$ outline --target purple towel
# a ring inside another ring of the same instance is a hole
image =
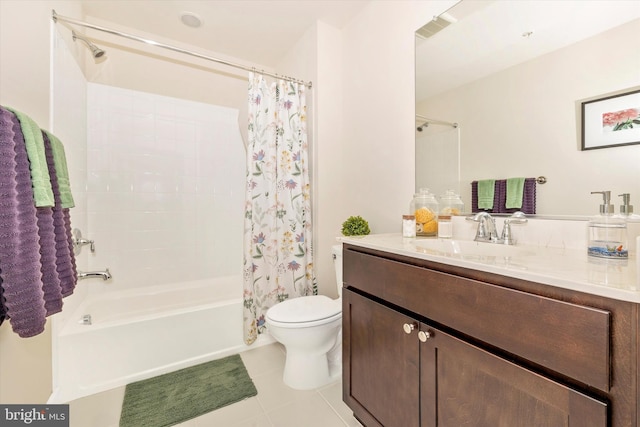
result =
[[[63,208],[64,217],[65,221],[65,229],[67,237],[67,244],[69,249],[69,253],[71,265],[72,275],[72,283],[71,292],[62,296],[67,296],[72,293],[75,288],[77,284],[78,277],[74,251],[70,213],[70,208]]]
[[[55,256],[61,296],[65,297],[73,293],[77,280],[77,274],[71,236],[71,227],[69,209],[61,207],[60,195],[58,182],[53,161],[53,156],[50,142],[45,132],[43,132],[45,151],[50,173],[50,178],[55,202],[55,206],[52,208],[53,220],[53,225],[55,232]]]
[[[521,211],[526,214],[536,214],[536,178],[526,178],[524,183],[523,196],[523,203],[520,209],[515,208],[507,209],[506,206],[506,179],[498,180],[495,181],[494,203],[493,209],[483,211],[494,213],[512,213],[517,211]],[[477,181],[473,181],[471,184],[472,190],[472,212],[479,212],[478,206]]]
[[[2,283],[3,283],[1,275],[1,269],[0,272],[0,325],[3,325],[2,324],[6,318],[6,310],[5,301],[3,295],[3,290]]]
[[[46,312],[47,316],[62,311],[62,305],[61,282],[57,271],[56,256],[56,245],[53,218],[53,211],[51,207],[41,207],[37,208],[37,219],[42,268],[42,274],[43,288]]]
[[[54,208],[50,207],[38,207],[37,214],[40,242],[40,248],[43,279],[43,288],[46,312],[47,316],[61,311],[63,303],[62,300],[61,281],[57,270],[58,264],[58,259],[56,247],[56,236],[54,224]],[[50,179],[53,190],[55,170],[52,166],[53,162],[53,157],[46,152],[46,143],[45,146],[45,157],[48,164]]]
[[[14,331],[21,337],[28,337],[36,335],[44,331],[46,320],[46,310],[44,306],[44,293],[42,289],[42,277],[39,247],[39,238],[28,159],[20,124],[14,114],[0,107],[0,273],[2,281],[4,308]]]

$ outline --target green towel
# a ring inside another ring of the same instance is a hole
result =
[[[54,162],[55,171],[58,183],[60,196],[61,206],[63,208],[71,208],[75,206],[74,200],[71,191],[68,170],[64,146],[56,136],[49,132],[45,131],[50,141]]]
[[[45,154],[44,143],[42,132],[36,122],[25,114],[9,107],[4,107],[15,114],[20,123],[25,142],[28,157],[30,165],[30,169],[35,205],[37,207],[53,207],[55,203]]]
[[[478,191],[478,209],[493,209],[494,199],[495,184],[495,180],[479,180],[477,185]]]
[[[509,178],[506,182],[506,201],[505,206],[507,209],[516,208],[522,208],[523,200],[524,186],[525,178]]]

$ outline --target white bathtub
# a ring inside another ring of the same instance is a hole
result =
[[[58,354],[55,387],[49,403],[65,402],[140,380],[244,351],[275,341],[265,333],[250,347],[244,344],[242,326],[242,276],[233,276],[203,281],[148,287],[88,297],[70,317],[57,338]],[[81,324],[80,319],[86,314],[91,315],[92,325]]]

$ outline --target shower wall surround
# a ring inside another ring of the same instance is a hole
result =
[[[96,241],[96,253],[90,257],[91,270],[109,267],[114,277],[112,282],[100,286],[119,289],[241,274],[243,213],[245,180],[245,151],[238,127],[238,110],[98,84],[88,83],[87,205],[88,223],[87,236]]]
[[[54,53],[51,58],[52,62],[52,75],[51,118],[50,129],[64,143],[71,186],[75,203],[75,207],[70,210],[72,228],[77,228],[86,233],[87,227],[86,208],[87,204],[85,191],[86,185],[86,150],[87,128],[86,114],[87,104],[87,83],[85,78],[61,32],[57,31],[52,31]],[[56,318],[63,323],[87,295],[88,289],[84,286],[76,286],[72,295],[63,300],[63,311],[57,314]],[[87,270],[88,251],[84,251],[75,257],[78,270]],[[42,127],[48,126],[42,123]]]

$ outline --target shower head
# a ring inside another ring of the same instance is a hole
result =
[[[102,57],[105,53],[105,51],[99,48],[91,42],[85,38],[80,36],[74,31],[72,31],[73,42],[77,40],[76,39],[83,41],[89,48],[92,52],[92,56],[97,59],[98,58]]]
[[[429,126],[429,122],[426,122],[416,128],[417,131],[422,132],[423,130],[423,128],[425,128]]]

